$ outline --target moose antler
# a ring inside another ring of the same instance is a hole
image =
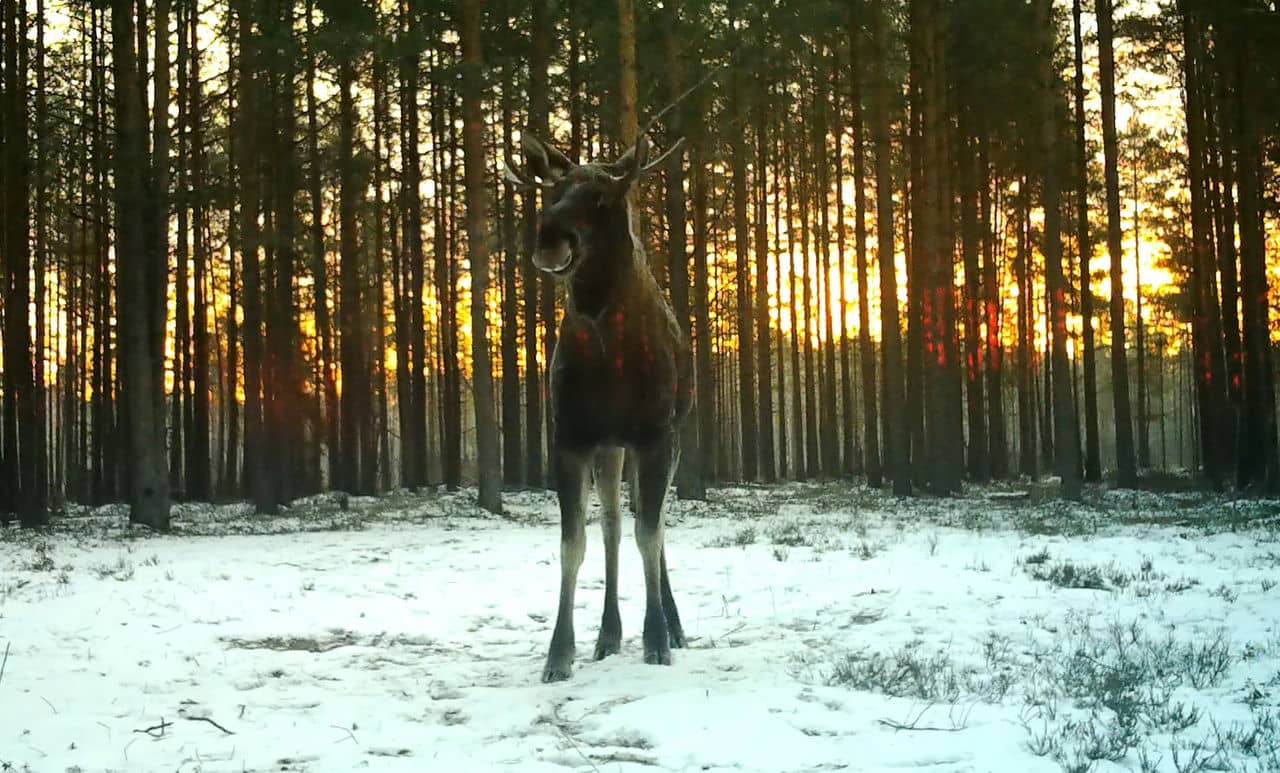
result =
[[[538,188],[549,189],[554,185],[550,182],[539,180],[527,176],[523,176],[518,172],[509,155],[507,155],[504,161],[503,170],[503,176],[506,181],[515,186],[527,189]]]
[[[659,166],[681,147],[685,139],[681,137],[671,144],[671,146],[655,160],[644,165],[640,170],[640,174],[646,173]]]

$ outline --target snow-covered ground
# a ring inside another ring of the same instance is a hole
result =
[[[1280,505],[1179,495],[1092,491],[1085,506],[983,489],[956,500],[898,500],[860,488],[793,485],[774,489],[718,489],[709,503],[672,503],[667,535],[673,585],[690,644],[669,667],[645,666],[639,639],[644,592],[632,540],[624,541],[621,572],[623,653],[598,663],[590,660],[603,601],[603,554],[594,528],[578,595],[576,672],[569,682],[545,686],[538,681],[554,615],[559,570],[556,505],[547,494],[509,494],[507,517],[482,517],[462,494],[353,499],[347,511],[324,499],[299,504],[284,516],[259,520],[240,507],[181,507],[172,537],[129,530],[118,508],[64,517],[50,534],[0,533],[0,738],[0,770],[65,771],[631,771],[972,770],[1280,770]]]

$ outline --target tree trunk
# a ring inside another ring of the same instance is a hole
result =
[[[366,377],[367,358],[361,318],[363,279],[358,238],[357,207],[363,186],[356,178],[354,149],[355,111],[353,90],[355,79],[354,63],[347,53],[338,63],[339,109],[339,172],[340,326],[340,352],[342,379],[340,448],[338,488],[353,493],[362,492],[363,468],[370,462],[361,455],[369,428],[365,422],[371,385]]]
[[[487,228],[487,194],[484,141],[484,118],[482,100],[483,78],[483,59],[481,45],[481,0],[464,0],[460,14],[463,71],[462,86],[464,163],[466,181],[468,244],[471,268],[473,393],[475,415],[480,507],[495,513],[502,513],[501,482],[498,443],[498,429],[492,401],[492,377],[487,332],[487,293],[489,281],[489,252]]]
[[[211,498],[210,423],[211,419],[209,385],[210,354],[208,330],[208,298],[206,291],[208,268],[206,191],[204,185],[205,169],[202,83],[198,41],[199,29],[199,15],[191,11],[189,27],[188,107],[191,181],[192,266],[193,290],[193,339],[192,386],[191,431],[187,432],[186,475],[186,494],[189,499],[202,501]]]
[[[315,414],[323,428],[323,440],[327,453],[327,484],[336,489],[345,486],[340,468],[340,400],[338,392],[338,365],[329,306],[329,273],[327,263],[324,226],[324,209],[319,142],[319,122],[315,88],[318,54],[313,18],[313,1],[308,0],[305,16],[308,46],[306,79],[308,180],[310,212],[310,255],[313,284],[312,291],[319,364],[318,388]],[[416,117],[417,111],[407,111]]]
[[[859,9],[851,13],[849,78],[851,91],[851,121],[855,203],[855,243],[859,317],[858,346],[860,364],[863,429],[863,467],[869,486],[877,488],[882,484],[882,474],[877,407],[877,390],[875,352],[871,339],[868,286],[866,202],[866,180],[862,93],[862,3],[858,2],[853,8]],[[846,402],[846,411],[853,412],[852,402]]]
[[[522,195],[522,209],[524,232],[522,268],[524,311],[526,465],[526,479],[531,486],[544,485],[544,424],[543,399],[546,376],[539,364],[538,350],[539,336],[539,309],[543,311],[541,323],[549,329],[554,325],[554,288],[551,282],[542,280],[531,260],[537,228],[537,191],[531,190]],[[548,135],[549,98],[548,93],[548,63],[552,21],[549,0],[531,0],[532,21],[530,37],[529,86],[529,128],[544,140]],[[571,80],[577,71],[577,34],[575,30],[571,35],[570,62]],[[571,101],[576,100],[576,89],[571,86]],[[553,350],[549,348],[544,351],[548,362]],[[571,13],[569,23],[575,22]],[[545,313],[550,305],[551,315]]]
[[[1115,110],[1115,83],[1112,10],[1114,0],[1095,0],[1098,23],[1099,57],[1108,222],[1108,248],[1111,264],[1111,300],[1110,305],[1112,382],[1115,418],[1118,483],[1121,487],[1131,487],[1137,484],[1137,476],[1126,352],[1125,312],[1124,308],[1118,158]]]
[[[1081,284],[1082,348],[1085,418],[1085,445],[1084,480],[1098,483],[1101,479],[1101,458],[1097,392],[1096,350],[1093,320],[1094,310],[1091,261],[1093,255],[1089,219],[1088,172],[1088,153],[1085,137],[1086,119],[1084,101],[1083,43],[1081,25],[1081,0],[1072,0],[1075,69],[1074,74],[1075,183],[1077,200],[1076,215],[1076,235],[1080,258]]]
[[[1041,137],[1044,163],[1043,188],[1045,219],[1042,253],[1045,257],[1046,288],[1049,297],[1052,339],[1054,436],[1056,440],[1054,458],[1064,498],[1078,500],[1081,496],[1081,475],[1076,437],[1076,416],[1071,394],[1070,372],[1067,351],[1067,311],[1068,284],[1063,275],[1062,265],[1059,160],[1056,153],[1058,142],[1056,75],[1052,57],[1056,35],[1053,21],[1052,0],[1041,0],[1036,4],[1043,36],[1041,54],[1042,122]]]
[[[758,456],[759,442],[755,401],[757,397],[756,389],[752,331],[753,326],[747,198],[747,167],[744,130],[730,133],[731,156],[736,296],[737,300],[738,376],[739,409],[742,425],[742,439],[741,456],[743,479],[750,481],[757,479],[759,472]],[[740,68],[734,67],[731,75],[733,104],[745,105],[745,95]]]
[[[828,199],[831,187],[827,141],[828,135],[828,114],[827,73],[815,66],[814,79],[818,85],[815,95],[817,102],[817,134],[814,146],[814,157],[818,194],[814,196],[815,206],[819,207],[818,217],[820,246],[818,253],[822,297],[820,305],[822,312],[822,360],[820,414],[824,431],[822,435],[822,474],[826,477],[838,477],[842,468],[840,457],[840,429],[836,404],[836,347],[833,318],[838,313],[843,315],[843,309],[835,310],[831,288],[832,274]]]
[[[115,87],[117,236],[121,388],[128,428],[130,520],[160,531],[168,531],[170,510],[162,401],[163,387],[153,345],[155,320],[151,312],[157,295],[163,298],[164,288],[157,285],[156,265],[164,260],[148,242],[146,213],[147,127],[142,100],[141,79],[134,44],[133,4],[130,0],[112,0],[112,55]]]
[[[7,493],[23,527],[37,527],[47,523],[48,517],[44,482],[46,464],[43,431],[41,352],[32,350],[32,333],[26,311],[32,300],[31,270],[27,108],[25,2],[7,1],[4,11],[3,165],[5,281],[4,376],[4,439],[2,456],[7,486],[0,484],[0,493]]]
[[[684,185],[683,153],[676,152],[669,158],[666,170],[665,189],[665,209],[667,224],[667,258],[670,294],[674,313],[686,340],[692,340],[690,305],[689,257],[686,239],[687,208]],[[682,424],[680,440],[682,452],[676,478],[678,495],[683,499],[706,499],[706,486],[699,467],[698,448],[698,429],[695,416],[691,416]],[[662,43],[667,60],[666,74],[668,98],[672,103],[679,98],[684,88],[685,72],[680,47],[685,32],[678,8],[670,7],[665,12],[665,24]],[[668,138],[682,137],[685,130],[686,107],[678,106],[670,111],[666,127]]]
[[[1277,454],[1277,446],[1273,371],[1271,367],[1269,312],[1263,208],[1261,129],[1257,126],[1256,51],[1249,16],[1237,10],[1229,22],[1233,46],[1226,47],[1225,57],[1234,52],[1234,81],[1236,91],[1233,144],[1236,150],[1240,247],[1241,306],[1243,322],[1243,344],[1244,416],[1237,484],[1241,489],[1255,487],[1270,494],[1280,490],[1280,459]]]
[[[707,173],[702,146],[705,139],[699,132],[696,141],[692,144],[690,161],[693,204],[691,216],[693,231],[693,295],[696,399],[695,416],[698,428],[698,474],[704,491],[715,470],[716,428],[719,424],[716,407],[711,344],[710,304],[712,299],[709,287],[707,252],[708,226],[708,194]]]
[[[1030,191],[1027,176],[1020,179],[1017,203],[1017,250],[1016,267],[1018,287],[1018,305],[1017,388],[1019,439],[1019,474],[1035,479],[1038,473],[1036,441],[1034,357],[1034,304],[1032,299],[1030,236]]]
[[[769,272],[768,259],[766,179],[769,153],[768,117],[769,107],[766,94],[755,106],[756,132],[756,204],[754,209],[755,221],[755,340],[754,345],[757,358],[756,424],[759,434],[759,472],[762,482],[771,483],[778,481],[774,445],[770,333],[768,281]]]
[[[882,0],[871,0],[872,72],[873,85],[871,98],[872,128],[876,159],[877,197],[877,259],[881,287],[882,395],[885,449],[885,472],[892,479],[894,495],[910,495],[912,486],[908,456],[910,431],[904,422],[901,334],[896,272],[893,199],[892,150],[890,136],[890,97],[894,84],[890,81],[885,64],[889,56],[889,44],[886,26],[888,22]]]
[[[515,221],[515,188],[508,182],[502,185],[501,229],[503,250],[502,275],[502,319],[501,342],[502,376],[502,436],[503,478],[506,485],[519,485],[524,479],[524,450],[521,439],[520,390],[517,335],[519,309],[518,298],[517,269],[519,255],[516,244]],[[514,147],[513,132],[514,68],[509,61],[504,67],[502,93],[502,114],[503,148]]]

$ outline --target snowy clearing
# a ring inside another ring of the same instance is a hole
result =
[[[7,771],[386,771],[893,770],[1280,770],[1280,503],[1227,501],[1204,495],[1090,491],[1087,504],[1070,507],[1024,490],[976,489],[956,500],[898,500],[859,487],[793,486],[717,489],[708,503],[672,502],[667,535],[673,586],[690,643],[669,669],[641,663],[642,580],[633,540],[623,542],[620,593],[625,641],[620,656],[590,661],[603,602],[603,561],[597,528],[592,530],[578,595],[576,672],[569,682],[545,686],[538,681],[554,615],[559,572],[557,510],[550,494],[512,493],[505,518],[481,517],[468,494],[352,499],[347,510],[326,497],[299,503],[287,515],[259,520],[240,507],[179,506],[174,536],[154,536],[126,527],[118,507],[67,515],[48,534],[0,533],[0,769]]]

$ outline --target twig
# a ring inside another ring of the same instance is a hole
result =
[[[972,707],[963,716],[958,723],[951,714],[952,727],[924,726],[918,724],[922,718],[935,704],[930,702],[912,718],[908,717],[910,721],[903,723],[885,718],[878,719],[877,722],[896,731],[906,730],[913,731],[944,732],[958,732],[967,728],[967,719]]]
[[[2,661],[0,661],[0,682],[2,682],[4,673],[8,658],[11,645],[11,642],[6,642],[5,652]]]
[[[190,721],[200,721],[207,722],[228,735],[234,735],[235,733],[229,730],[211,718],[210,717],[196,716],[185,716],[184,718]]]
[[[144,733],[154,737],[163,737],[165,730],[173,725],[169,723],[163,717],[160,723],[144,729],[134,729],[133,733]]]
[[[41,696],[41,699],[48,705],[55,715],[59,713],[51,702],[45,697]]]
[[[584,753],[579,747],[571,735],[557,724],[556,728],[561,733],[571,746],[596,773],[600,773],[600,770],[593,760]]]
[[[352,730],[340,725],[331,725],[334,729],[338,729],[344,731],[348,737],[347,739],[339,739],[334,743],[338,743],[348,739],[355,743],[359,744],[352,731]]]

